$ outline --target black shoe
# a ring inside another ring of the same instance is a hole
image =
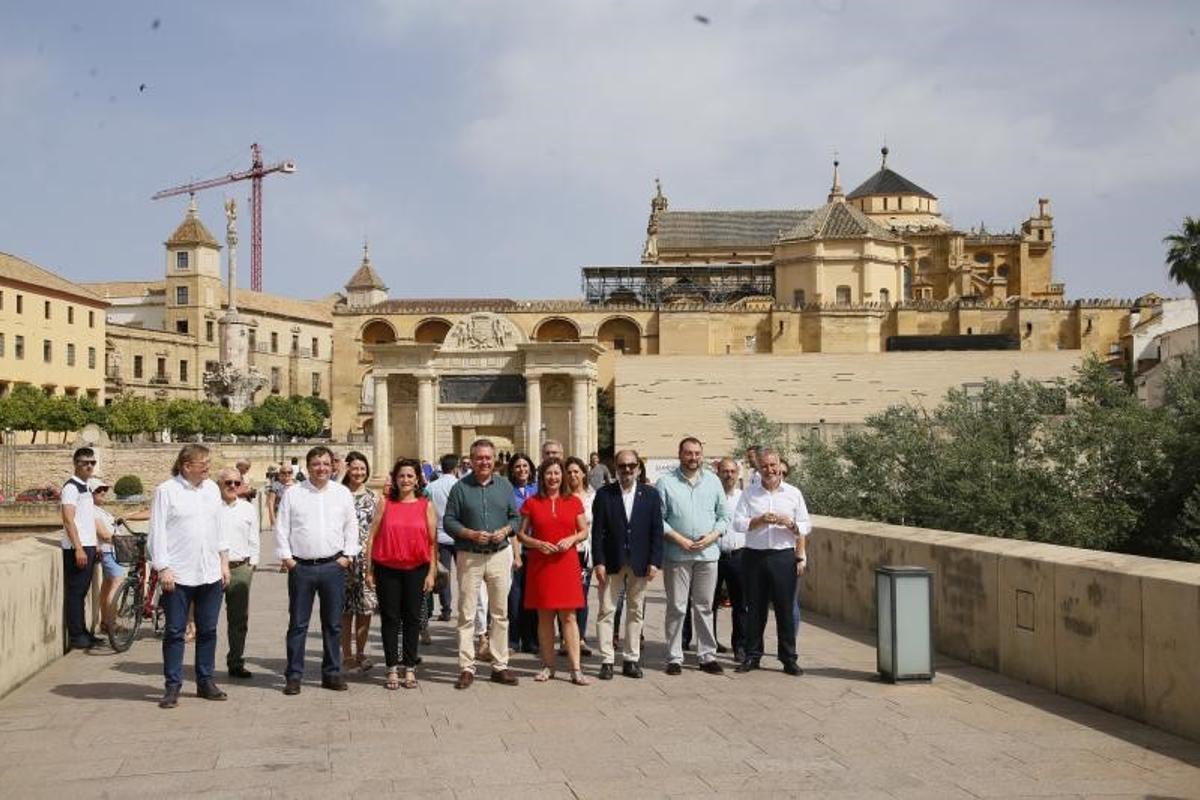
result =
[[[449,621],[451,618],[451,612],[447,609],[445,609],[438,615],[437,620],[443,622]]]
[[[760,669],[760,662],[756,659],[748,658],[739,663],[735,670],[736,673],[745,673],[750,671]]]
[[[231,679],[248,679],[252,677],[252,673],[243,666],[238,666],[228,668],[228,674]]]
[[[223,701],[227,700],[227,695],[224,691],[219,689],[215,683],[209,681],[198,685],[197,690],[197,697],[208,700],[215,701]]]
[[[301,691],[301,682],[299,678],[287,678],[285,684],[283,691],[284,695],[298,695]]]
[[[167,687],[162,698],[158,704],[161,709],[171,709],[177,707],[180,693],[180,687]]]
[[[624,661],[622,669],[622,674],[627,677],[638,679],[643,678],[643,671],[639,663],[635,661]]]
[[[587,646],[586,643],[581,640],[580,645],[580,655],[584,657],[589,657],[593,655],[593,652],[590,647]]]
[[[667,665],[665,672],[668,675],[676,676],[681,674],[682,670],[681,664],[672,662]]]
[[[694,650],[693,642],[684,642],[681,648],[685,651],[690,651]]]
[[[716,675],[720,675],[724,674],[724,670],[720,663],[714,660],[699,664],[699,670],[708,674]]]
[[[791,661],[783,663],[783,670],[786,674],[796,676],[803,675],[804,673],[803,669],[799,666],[797,662],[792,662]]]
[[[600,665],[598,676],[599,680],[612,680],[614,672],[613,664],[605,663]]]
[[[107,640],[99,637],[94,636],[89,634],[88,638],[89,642],[88,647],[91,648],[102,646],[107,644]]]
[[[344,678],[339,674],[322,678],[321,685],[323,688],[335,691],[347,691],[348,687]]]
[[[69,640],[69,648],[73,650],[78,649],[85,650],[90,649],[94,646],[91,637],[85,636],[80,637],[74,637]]]
[[[739,648],[735,648],[733,652],[734,660],[739,663],[743,660],[745,656],[743,650]]]
[[[724,654],[728,652],[728,648],[724,645],[718,644],[715,651],[719,654]]]

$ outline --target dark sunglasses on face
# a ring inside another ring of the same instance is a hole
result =
[[[95,466],[97,462],[95,459],[86,460],[82,459],[75,462],[78,466]]]
[[[623,463],[617,465],[618,469],[623,470],[635,470],[638,468],[638,464],[634,463]]]
[[[224,486],[229,487],[238,487],[242,485],[242,481],[238,480],[224,480],[222,482]]]

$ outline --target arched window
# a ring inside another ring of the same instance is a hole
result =
[[[890,291],[886,288],[881,288],[879,291],[879,300],[882,305],[890,305]]]
[[[542,322],[536,330],[535,339],[540,342],[574,342],[579,340],[579,331],[576,325],[569,320],[561,318],[551,318]]]
[[[628,318],[620,317],[614,317],[601,324],[597,332],[597,338],[600,343],[610,349],[627,354],[639,354],[641,350],[640,346],[641,332],[637,324]]]
[[[452,327],[448,321],[441,319],[429,319],[420,323],[415,330],[414,339],[417,343],[434,344],[442,343]]]

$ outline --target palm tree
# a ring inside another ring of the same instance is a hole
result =
[[[1169,277],[1177,283],[1188,287],[1200,313],[1200,219],[1185,217],[1179,232],[1164,238],[1164,243],[1169,245],[1166,259]],[[1200,356],[1200,325],[1197,325],[1197,352]]]

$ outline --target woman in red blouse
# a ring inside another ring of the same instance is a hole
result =
[[[418,657],[418,645],[424,594],[431,591],[436,575],[436,543],[437,521],[434,506],[423,494],[423,476],[420,462],[412,459],[400,459],[393,468],[386,493],[379,498],[365,549],[367,554],[366,585],[375,590],[381,619],[381,634],[387,668],[387,689],[416,688],[415,668]],[[403,626],[403,656],[404,680],[400,679],[401,660],[398,653],[398,639]]]
[[[551,458],[543,462],[538,470],[538,493],[526,499],[520,510],[523,520],[518,536],[525,549],[526,578],[524,608],[537,610],[539,649],[543,667],[534,681],[544,682],[553,678],[555,668],[554,623],[556,616],[563,634],[572,683],[586,686],[592,681],[583,675],[580,666],[580,641],[575,612],[584,602],[576,547],[587,535],[584,509],[579,498],[563,491],[564,468],[561,459]]]

